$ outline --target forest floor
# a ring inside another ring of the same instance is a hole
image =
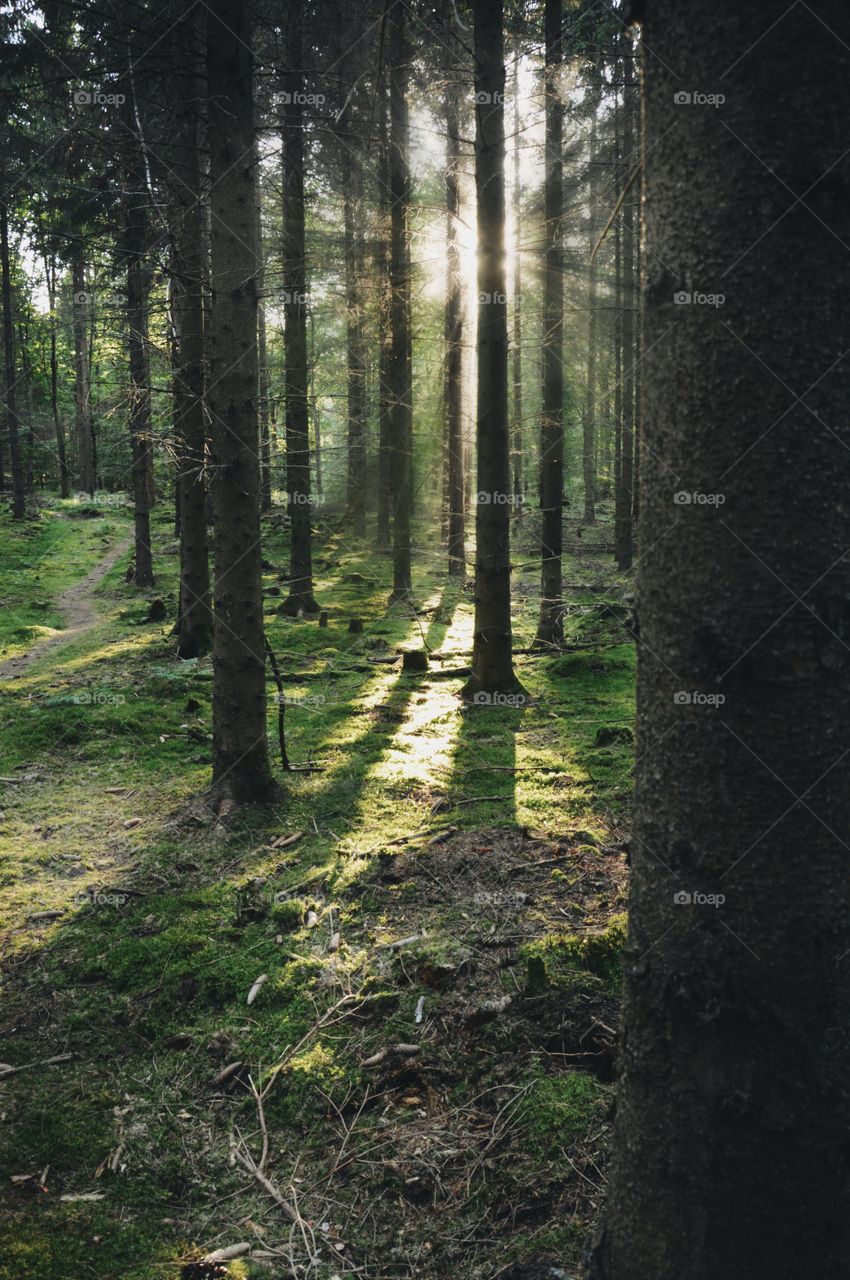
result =
[[[437,543],[424,537],[416,566],[416,608],[388,605],[390,565],[364,545],[349,544],[328,516],[318,531],[316,595],[330,616],[327,628],[275,612],[286,590],[287,532],[279,511],[265,525],[267,628],[284,673],[289,757],[310,770],[286,776],[284,803],[222,822],[209,811],[211,662],[175,660],[169,624],[146,621],[152,599],[176,609],[177,547],[163,511],[155,526],[156,589],[144,594],[125,582],[129,512],[54,501],[27,527],[0,520],[0,663],[30,651],[32,664],[6,670],[0,698],[0,944],[4,958],[0,1042],[0,1280],[207,1280],[212,1277],[519,1280],[548,1274],[522,1264],[545,1261],[576,1275],[604,1185],[624,916],[634,670],[623,581],[600,550],[608,526],[574,531],[566,569],[570,653],[516,657],[528,704],[466,707],[458,700],[472,635],[472,588],[447,584]],[[515,548],[516,649],[533,640],[537,578],[530,516]],[[401,672],[402,649],[430,649],[427,672]],[[234,1262],[203,1260],[238,1245]],[[93,589],[98,610],[74,611]],[[275,743],[277,710],[270,696],[270,743]],[[68,623],[62,642],[34,651]]]

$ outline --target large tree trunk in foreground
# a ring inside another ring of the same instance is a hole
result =
[[[128,176],[126,197],[127,329],[129,380],[129,430],[131,446],[134,511],[134,582],[141,587],[152,586],[154,581],[150,526],[150,472],[152,464],[150,367],[148,345],[148,297],[150,285],[150,270],[146,260],[148,195],[138,169],[132,168]],[[141,166],[143,160],[138,156],[136,165]]]
[[[563,642],[562,567],[564,453],[563,402],[563,279],[561,245],[563,120],[560,92],[561,42],[561,0],[546,0],[544,13],[546,57],[545,70],[545,240],[543,370],[541,425],[540,503],[541,507],[541,598],[537,643],[558,646]]]
[[[292,616],[319,612],[319,606],[313,595],[312,540],[309,434],[309,392],[307,342],[307,296],[303,164],[303,110],[299,100],[303,95],[301,16],[301,0],[293,0],[288,9],[289,67],[283,79],[288,98],[283,107],[282,181],[283,191],[283,270],[284,304],[286,473],[290,527],[290,580],[288,596],[280,610]]]
[[[390,266],[391,294],[390,306],[391,344],[388,373],[390,400],[390,465],[392,492],[393,538],[393,586],[391,601],[409,599],[412,589],[411,549],[412,479],[412,381],[410,335],[411,282],[409,232],[410,179],[408,157],[409,139],[407,93],[408,70],[403,5],[391,6],[388,18],[389,35],[391,132],[389,149],[391,236]]]
[[[463,319],[462,283],[458,225],[460,214],[460,116],[463,90],[457,75],[449,68],[445,104],[447,135],[446,160],[447,278],[444,322],[445,356],[444,401],[447,461],[448,545],[448,570],[451,577],[465,576],[465,520],[462,415],[462,353]]]
[[[180,516],[180,585],[177,651],[182,658],[189,658],[208,653],[212,642],[212,614],[210,594],[209,551],[206,517],[206,440],[204,368],[205,358],[204,315],[204,284],[206,277],[204,210],[200,151],[201,131],[199,100],[204,88],[201,57],[203,27],[197,17],[187,19],[187,29],[175,37],[177,50],[185,49],[197,74],[178,77],[178,139],[173,166],[177,180],[174,184],[174,312],[176,328],[175,425],[178,438],[178,504]]]
[[[215,520],[214,559],[215,597],[213,663],[213,797],[220,810],[236,804],[269,799],[277,792],[270,770],[266,734],[265,660],[261,579],[257,389],[256,221],[254,199],[253,77],[250,24],[246,0],[215,0],[209,7],[207,53],[211,203],[211,277],[210,374],[208,396],[212,438],[212,491]]]
[[[90,396],[90,371],[86,329],[86,319],[89,306],[89,299],[85,287],[85,249],[81,237],[72,240],[71,253],[73,302],[72,320],[74,352],[75,427],[77,459],[77,483],[84,493],[93,494],[95,490],[95,476],[93,450]]]
[[[505,265],[505,179],[504,98],[505,76],[501,1],[477,0],[474,6],[474,35],[476,111],[475,164],[478,237],[478,359],[475,608],[472,673],[462,692],[475,701],[485,701],[498,694],[523,697],[513,670],[510,595],[510,504],[511,488],[508,410],[508,355]]]
[[[20,448],[17,402],[17,381],[15,351],[15,337],[10,268],[8,214],[6,202],[0,202],[0,255],[2,270],[2,299],[4,342],[4,372],[5,420],[9,444],[13,494],[12,513],[14,519],[23,519],[26,514],[26,495],[24,471]]]
[[[654,0],[647,7],[645,412],[638,603],[640,627],[636,806],[621,1078],[607,1210],[591,1273],[602,1280],[846,1280],[850,1255],[850,879],[848,873],[850,710],[850,505],[847,500],[850,383],[846,312],[847,246],[850,242],[850,162],[843,133],[850,108],[850,10],[838,0],[795,7],[771,30],[760,7],[719,0],[706,24],[701,6]],[[682,85],[723,91],[722,107],[675,104]],[[674,304],[674,293],[725,294],[725,306]],[[698,895],[723,895],[713,906]]]

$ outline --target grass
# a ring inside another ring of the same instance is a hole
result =
[[[563,1056],[578,1053],[589,1018],[615,1018],[624,876],[621,859],[607,852],[627,823],[632,745],[622,738],[596,747],[599,729],[629,727],[633,714],[634,653],[614,612],[624,584],[596,557],[573,562],[569,637],[576,652],[517,659],[530,706],[464,708],[456,696],[464,677],[439,674],[466,665],[472,625],[472,592],[446,585],[441,554],[417,556],[417,601],[424,612],[388,607],[389,564],[326,524],[318,539],[316,595],[330,616],[328,628],[278,615],[287,533],[273,522],[265,530],[267,632],[285,673],[289,755],[314,771],[286,776],[283,803],[218,824],[200,802],[210,775],[211,661],[178,662],[165,624],[144,623],[149,598],[162,598],[172,618],[177,588],[177,552],[166,511],[156,511],[156,587],[140,596],[117,564],[97,590],[100,621],[34,666],[0,694],[0,772],[20,782],[0,785],[0,927],[4,940],[4,1056],[15,1066],[72,1053],[61,1063],[29,1068],[0,1082],[5,1213],[0,1214],[0,1278],[175,1277],[202,1252],[249,1236],[248,1216],[270,1248],[290,1248],[281,1213],[231,1156],[234,1149],[260,1151],[259,1121],[247,1079],[269,1088],[270,1177],[299,1203],[323,1242],[310,1275],[346,1274],[340,1240],[369,1276],[486,1275],[506,1256],[576,1259],[594,1198],[579,1175],[565,1178],[554,1147],[558,1140],[592,1184],[604,1144],[603,1084],[586,1070],[560,1075]],[[55,598],[91,569],[128,526],[122,512],[77,519],[57,503],[29,527],[5,525],[0,643],[8,656],[31,645],[35,626],[57,627]],[[530,562],[515,574],[517,648],[534,638],[536,569]],[[430,670],[410,675],[376,659],[426,645]],[[473,1258],[458,1241],[485,1221],[493,1244]],[[229,1274],[269,1274],[248,1258]],[[447,1212],[460,1224],[455,1238],[439,1229]],[[220,1086],[211,1082],[234,1062],[243,1064]],[[42,607],[26,598],[36,572]],[[250,1007],[246,994],[261,974],[267,977]],[[391,1049],[412,1042],[420,1049],[411,1059]],[[547,980],[528,984],[537,958]],[[275,742],[276,708],[269,702],[270,741]],[[351,617],[363,618],[363,634],[348,632]],[[487,1004],[512,1000],[494,1017]]]

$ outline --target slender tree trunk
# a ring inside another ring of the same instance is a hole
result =
[[[521,135],[519,73],[520,47],[518,38],[514,44],[513,105],[513,196],[514,218],[513,297],[513,340],[512,363],[513,403],[513,434],[512,451],[513,473],[513,505],[516,518],[521,520],[524,500],[523,461],[523,393],[522,378],[523,360],[522,345],[523,337],[522,314],[522,254],[521,247],[523,228],[521,209],[522,199],[521,168]]]
[[[174,41],[179,52],[183,50],[195,74],[178,77],[178,140],[173,167],[178,178],[174,185],[174,307],[177,359],[174,378],[175,420],[179,455],[176,505],[180,516],[180,578],[179,615],[176,628],[178,654],[185,659],[208,653],[212,644],[213,622],[210,593],[209,546],[206,516],[205,326],[204,286],[207,274],[207,249],[201,156],[202,125],[199,104],[204,94],[203,29],[201,18],[187,19],[187,29],[178,33]]]
[[[447,277],[444,324],[445,346],[445,379],[444,384],[445,432],[447,459],[448,553],[448,571],[451,576],[464,578],[466,572],[462,413],[462,353],[463,319],[462,284],[458,223],[460,214],[460,116],[463,90],[459,78],[449,69],[445,105],[447,133],[446,159],[447,261]]]
[[[212,489],[215,519],[214,562],[215,598],[213,661],[213,798],[220,812],[238,804],[271,799],[278,793],[270,769],[266,733],[266,703],[260,531],[256,258],[252,36],[247,0],[212,0],[208,6],[207,65],[211,209],[211,273],[212,293],[208,400],[212,434]]]
[[[615,527],[615,553],[618,567],[625,571],[631,567],[633,554],[632,508],[634,481],[634,421],[635,399],[635,295],[634,291],[635,219],[634,186],[624,201],[622,220],[622,292],[623,408],[620,477],[616,498]],[[637,161],[634,124],[636,103],[634,65],[634,52],[629,41],[624,51],[623,138],[624,163],[622,169],[624,183],[629,181]]]
[[[366,352],[364,326],[364,303],[363,252],[361,222],[361,175],[355,167],[359,162],[359,152],[353,159],[349,158],[346,168],[344,199],[344,243],[346,307],[347,395],[348,434],[347,443],[347,509],[352,533],[358,538],[366,535],[366,422],[367,412],[366,389]]]
[[[56,442],[61,498],[67,498],[70,493],[70,478],[67,459],[64,427],[59,413],[58,390],[57,320],[56,311],[56,264],[55,255],[49,255],[45,251],[44,256],[45,275],[47,283],[50,318],[50,389],[51,411]]]
[[[597,237],[598,165],[597,126],[598,94],[594,88],[590,136],[589,159],[589,215],[588,222],[590,258],[588,270],[588,348],[583,435],[584,521],[592,524],[596,517],[596,411],[598,326],[597,307],[597,260],[594,252]]]
[[[75,425],[77,460],[77,482],[81,491],[92,495],[95,490],[95,478],[92,439],[88,345],[86,333],[89,298],[85,288],[85,248],[81,237],[72,240],[71,253],[73,303],[73,323],[75,390]]]
[[[271,456],[270,433],[270,409],[271,391],[268,358],[267,332],[265,308],[265,273],[259,174],[259,152],[255,171],[258,269],[257,274],[258,304],[257,318],[258,324],[258,391],[261,481],[261,512],[271,511]]]
[[[719,0],[707,25],[676,0],[654,0],[646,6],[647,266],[642,528],[650,553],[640,557],[638,591],[640,625],[636,794],[621,1077],[607,1210],[591,1265],[595,1280],[776,1280],[780,1277],[846,1280],[850,1250],[850,1094],[850,885],[845,838],[850,822],[846,761],[850,747],[850,561],[850,505],[846,502],[850,367],[843,361],[850,166],[834,128],[850,111],[850,11],[836,0],[795,8],[758,57],[737,57],[765,39],[765,13],[760,7]],[[684,129],[675,96],[680,84],[722,85],[726,103]],[[831,177],[791,209],[775,175],[824,175]],[[672,302],[693,284],[726,296],[724,310]],[[700,198],[683,198],[682,175],[699,173]],[[676,490],[715,500],[676,504]],[[817,378],[817,390],[789,404],[788,387],[802,393]]]
[[[560,69],[562,61],[561,19],[561,0],[546,0],[544,14],[546,54],[545,73],[545,144],[546,166],[544,195],[545,219],[544,332],[542,348],[543,370],[541,433],[541,470],[542,556],[540,616],[536,639],[539,644],[560,645],[563,641],[562,569],[564,458],[563,401],[563,270],[561,249],[563,124],[560,91]]]
[[[390,275],[389,212],[389,150],[387,132],[387,103],[384,85],[382,80],[379,85],[379,171],[378,216],[379,226],[376,249],[378,360],[378,472],[376,545],[379,550],[389,550],[391,543],[391,521],[392,499],[391,463],[392,457],[390,369],[392,349],[391,308],[392,288]]]
[[[280,610],[292,616],[319,612],[313,592],[309,434],[309,395],[307,341],[307,292],[304,206],[303,112],[300,100],[303,95],[301,10],[302,0],[293,0],[288,8],[290,65],[284,76],[285,91],[288,97],[283,106],[282,184],[283,188],[283,255],[285,371],[285,401],[288,511],[290,519],[290,580],[288,596]]]
[[[0,201],[0,264],[2,268],[2,304],[3,308],[5,396],[5,422],[9,443],[12,485],[12,515],[14,519],[24,519],[26,515],[26,493],[24,472],[20,449],[18,412],[17,407],[17,377],[16,370],[14,317],[13,312],[9,244],[8,211],[5,201]]]
[[[150,272],[147,262],[147,212],[148,196],[137,167],[142,161],[136,156],[127,177],[125,246],[127,266],[127,332],[129,375],[129,430],[131,443],[135,538],[134,559],[135,563],[134,580],[137,586],[148,587],[154,583],[150,527],[150,490],[148,476],[151,463],[151,401],[148,338],[148,296],[150,285]]]
[[[478,291],[477,509],[476,520],[475,609],[472,672],[462,694],[476,702],[486,702],[496,695],[525,697],[513,670],[510,598],[510,503],[511,487],[508,406],[508,357],[505,261],[505,180],[503,11],[501,0],[474,0],[474,42],[476,103],[475,166],[478,238]]]
[[[411,283],[409,232],[410,180],[408,157],[409,143],[408,107],[406,98],[408,78],[408,51],[404,23],[405,11],[403,5],[393,5],[388,14],[390,69],[390,105],[391,125],[389,150],[391,221],[390,277],[391,281],[390,319],[391,341],[388,375],[390,398],[390,466],[392,481],[393,527],[393,588],[390,601],[409,600],[412,590],[411,543],[411,520],[413,495],[412,382],[410,335]]]

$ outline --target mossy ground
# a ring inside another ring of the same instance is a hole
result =
[[[244,1239],[253,1247],[230,1275],[486,1278],[514,1256],[576,1261],[593,1212],[605,1142],[618,964],[625,869],[618,845],[627,824],[632,750],[627,740],[596,747],[598,729],[631,725],[635,661],[622,614],[623,586],[602,554],[568,560],[570,653],[517,658],[530,706],[464,708],[458,695],[471,641],[472,590],[447,585],[440,550],[417,557],[416,609],[388,606],[389,564],[326,522],[317,537],[317,593],[330,625],[278,615],[287,558],[284,522],[266,521],[267,633],[285,674],[289,757],[313,770],[286,776],[284,803],[221,824],[202,804],[210,773],[210,660],[176,661],[169,633],[176,600],[177,548],[164,509],[155,520],[156,589],[141,595],[117,564],[97,590],[102,620],[3,688],[0,698],[0,775],[19,781],[0,784],[0,916],[4,961],[3,1061],[27,1068],[0,1081],[0,1154],[6,1210],[0,1217],[0,1280],[177,1278],[203,1252]],[[62,621],[51,608],[59,592],[88,571],[129,528],[124,511],[70,519],[74,504],[56,504],[25,528],[2,521],[0,657],[15,655]],[[262,1091],[270,1147],[266,1172],[308,1224],[295,1232],[238,1158],[259,1155],[263,1139],[251,1083]],[[515,577],[517,649],[534,640],[537,569],[530,541]],[[403,675],[395,651],[428,646],[429,671]],[[152,597],[167,603],[168,623],[144,622]],[[250,1007],[246,996],[260,974],[268,975]],[[269,700],[270,743],[276,740],[276,706]],[[217,1086],[212,1081],[235,1062],[243,1064]],[[348,633],[350,618],[363,618],[363,634]]]

